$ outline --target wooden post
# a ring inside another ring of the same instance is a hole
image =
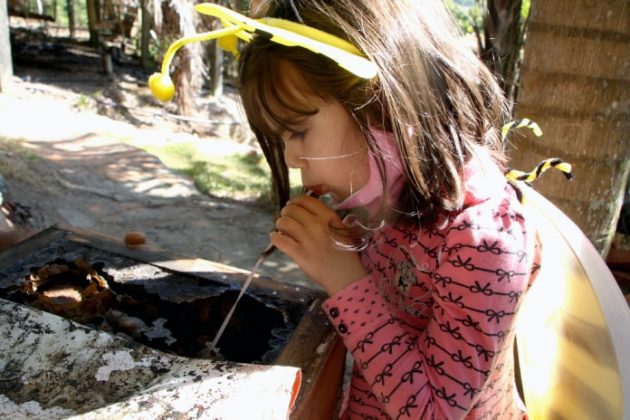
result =
[[[6,92],[8,88],[13,74],[13,70],[9,31],[9,24],[7,6],[7,0],[0,0],[0,92]]]

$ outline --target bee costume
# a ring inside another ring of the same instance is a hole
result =
[[[529,418],[545,418],[559,414],[569,418],[630,418],[630,358],[630,336],[626,333],[630,322],[630,311],[605,263],[583,233],[558,209],[528,186],[550,167],[563,172],[568,180],[572,178],[571,165],[558,158],[544,159],[530,172],[510,170],[505,175],[509,183],[516,189],[518,198],[538,219],[544,262],[537,278],[521,308],[516,326],[520,380]],[[189,43],[216,39],[220,46],[238,57],[237,40],[249,42],[256,36],[262,36],[281,45],[301,47],[330,58],[343,68],[359,77],[369,79],[377,75],[377,67],[353,45],[344,40],[303,24],[275,18],[252,19],[218,5],[206,3],[194,6],[198,12],[218,18],[223,25],[222,29],[196,35],[175,41],[165,55],[160,72],[150,76],[149,85],[154,96],[163,102],[173,98],[175,89],[169,75],[169,66],[178,49]],[[512,130],[524,127],[531,129],[538,137],[542,134],[537,124],[526,118],[506,124],[502,131],[504,141]]]

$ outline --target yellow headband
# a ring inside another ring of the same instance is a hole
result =
[[[193,6],[197,12],[219,18],[224,28],[183,38],[172,43],[165,54],[160,73],[154,73],[149,79],[149,85],[154,96],[162,101],[169,101],[174,97],[175,88],[169,74],[169,68],[175,53],[183,46],[195,42],[217,39],[220,46],[238,56],[237,38],[249,43],[255,35],[264,36],[272,41],[285,46],[295,46],[305,48],[315,53],[321,54],[333,60],[341,67],[361,78],[369,79],[375,76],[377,72],[375,64],[362,55],[360,51],[352,44],[338,37],[308,26],[288,20],[273,18],[252,19],[226,8],[212,3],[204,3]]]

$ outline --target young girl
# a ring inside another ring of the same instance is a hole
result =
[[[501,92],[489,72],[459,38],[440,0],[339,0],[279,1],[266,3],[265,15],[299,22],[349,41],[378,67],[376,78],[360,79],[326,57],[299,47],[283,47],[265,36],[256,36],[240,53],[240,90],[246,114],[271,167],[282,208],[270,241],[299,265],[304,272],[330,295],[322,306],[353,357],[354,367],[341,418],[523,418],[514,384],[514,318],[539,265],[535,230],[527,219],[512,187],[505,182],[500,129],[508,120]],[[306,194],[289,200],[288,167],[300,169]],[[333,201],[326,204],[316,196],[324,196]]]

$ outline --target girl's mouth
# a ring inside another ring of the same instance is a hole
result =
[[[315,185],[311,186],[306,186],[305,189],[306,193],[304,194],[311,196],[318,197],[324,193],[324,189],[322,185]]]
[[[334,193],[330,192],[324,192],[323,186],[316,186],[314,187],[308,187],[306,190],[305,195],[313,197],[317,199],[325,204],[330,208],[334,209],[337,202],[337,199]]]

